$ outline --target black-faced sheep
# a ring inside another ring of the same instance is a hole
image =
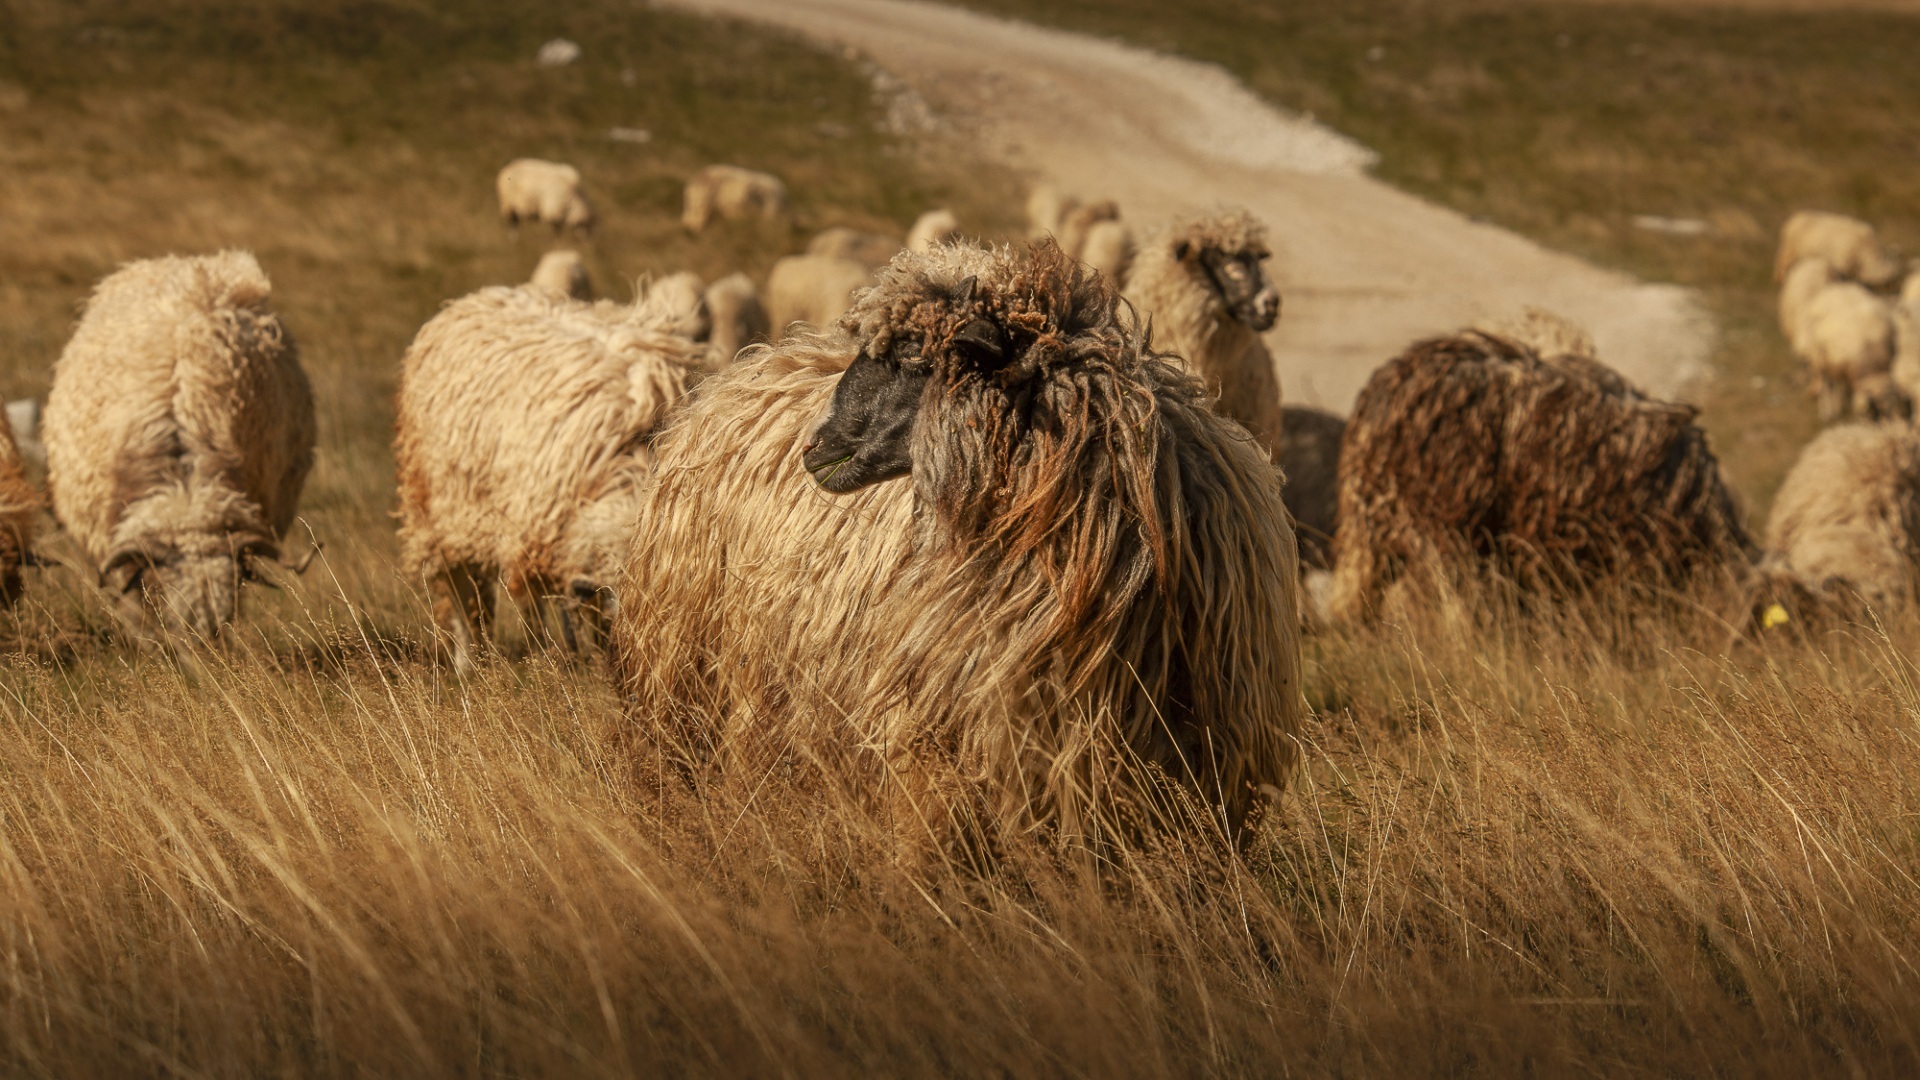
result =
[[[790,324],[805,323],[820,328],[831,327],[848,308],[854,291],[872,283],[873,272],[869,265],[850,259],[818,255],[795,255],[782,258],[775,263],[768,280],[768,309],[774,334],[785,334]]]
[[[1302,713],[1296,555],[1275,469],[1260,450],[1208,407],[1200,383],[1146,347],[1107,284],[1046,243],[1029,256],[959,244],[897,258],[843,321],[844,334],[789,339],[707,382],[656,444],[658,459],[620,596],[615,670],[631,713],[667,745],[697,758],[718,748],[750,772],[771,760],[811,760],[891,810],[904,830],[939,835],[957,816],[1013,832],[1044,824],[1066,838],[1099,835],[1151,774],[1186,783],[1237,831],[1260,796],[1287,778]]]
[[[1343,440],[1332,610],[1339,619],[1367,618],[1397,580],[1416,584],[1453,569],[1489,569],[1535,592],[1575,591],[1616,578],[1651,584],[1680,583],[1695,573],[1741,567],[1753,550],[1692,407],[1649,399],[1590,359],[1540,356],[1519,343],[1477,331],[1420,342],[1376,371],[1358,397]]]
[[[583,301],[594,299],[594,291],[586,266],[578,253],[570,250],[554,250],[544,254],[528,282],[531,287],[545,291],[552,295]]]
[[[1790,216],[1783,226],[1774,269],[1774,281],[1782,283],[1795,263],[1808,258],[1824,258],[1842,278],[1861,282],[1876,288],[1890,284],[1900,275],[1901,267],[1879,244],[1875,230],[1870,224],[1844,215],[1821,211],[1799,211]]]
[[[8,606],[17,600],[23,588],[21,570],[31,559],[41,498],[27,476],[23,457],[18,448],[10,424],[0,422],[0,606]]]
[[[573,302],[525,289],[487,288],[449,304],[420,330],[402,361],[395,439],[404,567],[430,581],[437,621],[452,635],[456,667],[467,670],[492,621],[491,584],[498,580],[523,603],[555,597],[580,599],[594,617],[624,555],[653,430],[685,393],[690,372],[704,357],[704,348],[682,332],[684,314],[653,298],[629,306]]]
[[[685,185],[682,223],[690,232],[700,233],[715,219],[732,220],[751,218],[773,221],[783,218],[787,211],[788,199],[785,184],[773,175],[729,165],[710,165],[697,172]]]
[[[596,221],[596,214],[583,189],[580,173],[571,165],[531,158],[515,159],[500,170],[495,182],[501,216],[511,226],[524,220],[548,223],[557,232],[569,229],[590,232]]]
[[[75,332],[56,364],[43,425],[53,510],[59,520],[101,570],[102,581],[120,596],[122,616],[138,634],[185,633],[210,641],[236,616],[240,584],[251,576],[255,560],[276,557],[313,459],[315,433],[312,395],[292,340],[268,306],[271,285],[251,253],[231,251],[209,256],[160,258],[128,264],[98,284]]]
[[[1909,605],[1916,599],[1916,574],[1920,572],[1920,434],[1904,423],[1887,424],[1844,424],[1827,429],[1807,445],[1779,489],[1767,522],[1765,572],[1776,577],[1783,574],[1815,596],[1843,604],[1855,597],[1880,610]]]
[[[1280,315],[1281,297],[1264,273],[1262,263],[1270,256],[1263,225],[1242,212],[1179,221],[1156,236],[1136,257],[1126,288],[1127,297],[1150,323],[1156,342],[1182,357],[1218,397],[1218,409],[1242,424],[1269,453],[1277,451],[1282,430],[1281,391],[1273,360],[1260,335],[1274,325]]]

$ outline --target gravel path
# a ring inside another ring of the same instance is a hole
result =
[[[1152,227],[1181,211],[1243,205],[1269,223],[1276,252],[1271,268],[1285,296],[1284,317],[1269,337],[1288,400],[1345,411],[1372,369],[1417,338],[1536,305],[1576,318],[1591,329],[1604,358],[1656,394],[1672,394],[1703,372],[1715,331],[1688,291],[1644,284],[1399,192],[1365,174],[1374,154],[1346,137],[1267,105],[1219,66],[911,0],[665,0],[677,8],[782,26],[863,54],[884,70],[876,82],[892,88],[894,123],[951,123],[985,141],[989,151],[1070,193],[1117,199],[1136,229]]]

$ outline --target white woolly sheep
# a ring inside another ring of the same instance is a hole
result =
[[[685,393],[690,372],[703,357],[702,347],[677,330],[685,314],[652,297],[630,306],[573,302],[530,290],[495,287],[454,300],[422,328],[403,358],[397,405],[396,438],[403,566],[431,582],[436,618],[453,638],[455,667],[467,671],[490,629],[494,580],[524,604],[558,596],[582,601],[593,616],[624,552],[653,430]]]
[[[527,283],[532,287],[543,290],[553,295],[584,301],[594,299],[594,290],[586,267],[579,253],[569,250],[555,250],[545,253]]]
[[[665,314],[672,332],[692,340],[704,342],[709,338],[712,327],[711,316],[705,301],[705,286],[698,274],[691,271],[681,271],[651,281],[642,289],[648,306]],[[599,310],[616,320],[625,318],[628,310],[617,305],[608,305]]]
[[[710,354],[718,367],[731,363],[740,350],[750,344],[767,340],[770,330],[767,312],[752,281],[743,273],[736,272],[717,280],[706,289],[705,299],[712,325],[709,346]]]
[[[1879,609],[1910,604],[1916,597],[1916,571],[1920,569],[1920,434],[1904,423],[1856,424],[1831,426],[1805,447],[1777,493],[1767,522],[1765,572],[1786,575],[1816,595],[1836,599],[1848,592]]]
[[[888,262],[903,246],[901,241],[893,237],[843,226],[835,226],[822,231],[809,242],[806,254],[853,260],[875,269]]]
[[[33,560],[33,547],[41,501],[39,494],[27,478],[24,459],[15,441],[10,424],[0,424],[0,607],[10,606],[18,599],[23,587],[21,569]]]
[[[1131,268],[1136,249],[1132,231],[1123,221],[1100,221],[1089,228],[1080,255],[1080,260],[1092,269],[1104,274],[1116,284],[1124,282]]]
[[[1297,565],[1276,469],[1243,434],[1210,410],[1199,382],[1150,350],[1110,286],[1048,243],[1029,255],[959,243],[895,259],[832,335],[791,338],[707,382],[655,445],[659,455],[622,585],[614,639],[616,675],[631,716],[667,752],[699,762],[712,746],[742,776],[785,761],[825,770],[837,790],[866,793],[911,844],[979,830],[994,839],[1046,828],[1066,843],[1097,842],[1151,823],[1163,802],[1131,796],[1171,782],[1208,804],[1236,837],[1250,810],[1287,780],[1302,712]]]
[[[768,309],[774,334],[784,335],[792,323],[801,322],[820,328],[831,327],[848,308],[854,291],[871,283],[872,271],[862,263],[849,259],[815,255],[799,255],[782,258],[774,265],[768,280]]]
[[[753,217],[771,221],[783,218],[787,211],[788,197],[784,183],[772,175],[729,165],[710,165],[701,170],[687,182],[684,192],[683,224],[690,232],[702,232],[716,217],[728,220]]]
[[[259,559],[276,557],[313,459],[315,432],[312,395],[291,337],[268,306],[271,284],[251,253],[231,251],[200,257],[168,257],[130,263],[99,283],[55,368],[43,425],[53,509],[57,518],[100,569],[102,581],[117,593],[128,626],[145,637],[157,630],[212,640],[237,613],[239,590]]]
[[[1798,261],[1789,270],[1780,296],[1780,319],[1791,346],[1813,374],[1821,419],[1829,423],[1850,413],[1870,417],[1892,416],[1901,409],[1891,373],[1895,348],[1893,305],[1855,282],[1842,280],[1824,259],[1811,258]]]
[[[1912,300],[1904,300],[1892,306],[1891,317],[1894,329],[1895,354],[1889,373],[1893,383],[1910,407],[1920,404],[1920,297]]]
[[[1179,355],[1219,395],[1218,408],[1241,423],[1269,453],[1277,452],[1282,427],[1281,390],[1271,356],[1260,335],[1279,319],[1282,298],[1267,278],[1261,265],[1269,256],[1264,227],[1248,214],[1239,212],[1179,221],[1160,233],[1136,256],[1125,293],[1143,317],[1150,317],[1156,343]]]
[[[596,221],[596,214],[583,189],[579,171],[571,165],[531,158],[515,159],[499,171],[496,184],[500,213],[508,224],[517,226],[521,220],[545,222],[558,232],[568,229],[590,232]]]
[[[1029,224],[1028,239],[1039,240],[1051,235],[1057,236],[1065,216],[1079,205],[1077,198],[1062,195],[1053,185],[1043,183],[1035,186],[1030,192],[1026,204],[1026,213]]]
[[[1094,228],[1103,223],[1120,221],[1120,209],[1114,200],[1100,200],[1095,202],[1078,204],[1064,213],[1056,237],[1063,250],[1076,259],[1084,258],[1089,236]]]
[[[1901,303],[1920,304],[1920,269],[1916,269],[1907,276],[1903,283],[1899,297]]]
[[[1775,282],[1783,282],[1794,264],[1808,258],[1825,259],[1840,276],[1875,287],[1887,286],[1900,274],[1900,265],[1886,253],[1879,243],[1874,228],[1867,223],[1844,215],[1821,211],[1799,211],[1790,216],[1783,226],[1774,269]]]
[[[925,212],[919,216],[909,231],[905,247],[909,251],[924,254],[937,245],[950,242],[959,236],[959,223],[957,217],[950,211],[943,208]]]

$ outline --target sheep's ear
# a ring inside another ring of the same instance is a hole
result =
[[[958,305],[967,305],[972,303],[977,289],[977,276],[969,276],[956,287],[954,293],[954,302]]]
[[[998,326],[986,319],[974,319],[955,332],[952,346],[978,367],[989,370],[997,369],[1006,363],[1006,344],[1004,336]]]

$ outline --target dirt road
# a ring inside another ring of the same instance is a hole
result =
[[[986,141],[991,151],[1067,192],[1116,198],[1138,230],[1186,210],[1242,205],[1270,223],[1277,253],[1271,267],[1285,295],[1284,317],[1270,337],[1288,400],[1345,411],[1372,369],[1418,337],[1536,305],[1577,318],[1592,330],[1603,356],[1652,391],[1669,395],[1703,371],[1714,329],[1685,290],[1642,284],[1404,194],[1366,175],[1371,152],[1333,132],[1268,106],[1218,66],[909,0],[666,0],[677,8],[782,26],[858,51],[911,90],[894,102],[904,124],[926,116],[914,94],[937,116]]]

